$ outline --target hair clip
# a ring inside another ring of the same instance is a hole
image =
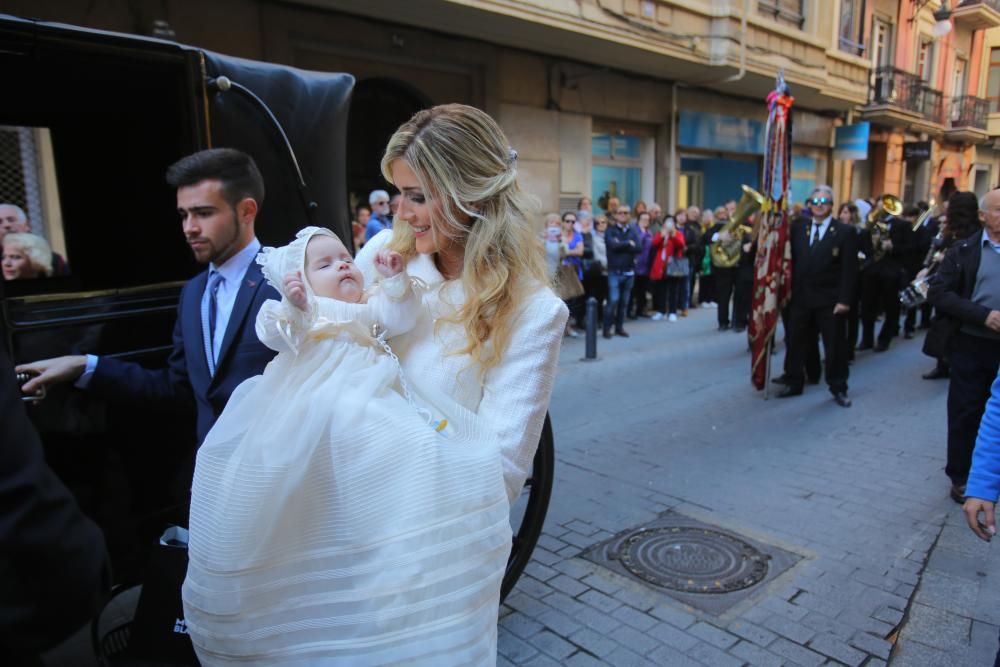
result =
[[[518,158],[518,153],[516,149],[509,147],[508,162],[512,164],[516,162]]]

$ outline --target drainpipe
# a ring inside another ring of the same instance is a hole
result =
[[[678,111],[677,96],[678,84],[675,80],[671,87],[671,104],[670,125],[669,158],[668,199],[667,211],[675,211],[677,207],[677,185],[679,176],[677,160],[677,119]]]
[[[744,6],[741,20],[740,41],[740,60],[739,71],[735,74],[720,80],[719,83],[726,83],[740,80],[745,76],[746,70],[746,52],[747,30],[747,19],[750,9],[750,0],[744,0]]]

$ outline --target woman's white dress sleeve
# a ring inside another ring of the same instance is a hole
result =
[[[533,296],[518,317],[511,340],[501,363],[486,374],[482,398],[477,413],[482,426],[495,435],[499,444],[508,499],[512,503],[517,498],[530,471],[554,385],[559,351],[568,314],[565,304],[548,288],[540,288]]]

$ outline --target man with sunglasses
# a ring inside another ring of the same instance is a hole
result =
[[[788,322],[788,358],[785,389],[776,396],[783,398],[801,395],[803,391],[805,358],[810,328],[820,331],[825,353],[825,377],[836,404],[846,408],[852,404],[848,397],[847,318],[857,277],[857,233],[832,216],[833,192],[829,186],[821,185],[814,190],[808,202],[811,218],[808,223],[794,226],[791,230],[792,264],[792,291]]]
[[[608,295],[606,307],[604,311],[603,332],[604,338],[612,338],[611,328],[614,324],[616,336],[629,337],[623,325],[635,279],[636,256],[642,249],[642,242],[636,230],[629,223],[630,207],[620,203],[614,210],[614,224],[610,225],[605,234],[608,268]]]

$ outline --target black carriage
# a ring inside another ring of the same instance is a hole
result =
[[[347,74],[320,73],[229,57],[171,42],[0,16],[0,68],[6,90],[0,110],[0,202],[14,202],[28,213],[35,232],[47,238],[67,269],[49,278],[0,283],[0,332],[16,363],[73,353],[111,355],[154,367],[165,364],[181,285],[198,271],[176,221],[174,194],[164,181],[165,167],[184,155],[209,146],[232,146],[252,154],[259,164],[269,190],[255,229],[264,245],[281,245],[307,224],[322,224],[351,239],[345,173],[345,134],[353,77]],[[43,399],[29,402],[29,413],[44,439],[48,461],[105,532],[119,584],[140,580],[150,545],[167,524],[183,522],[194,457],[194,429],[189,416],[157,411],[157,406],[108,404],[71,387],[53,387]],[[553,448],[551,428],[547,419],[532,476],[511,514],[515,538],[502,590],[505,597],[528,562],[544,521],[552,482]]]

